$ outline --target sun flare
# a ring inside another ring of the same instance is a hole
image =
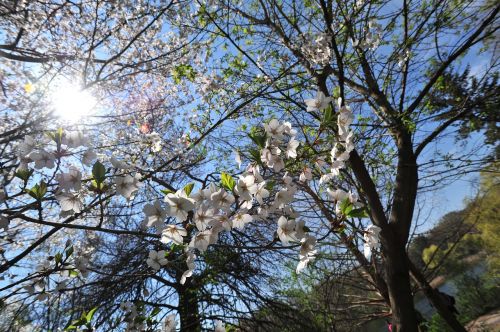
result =
[[[54,110],[54,114],[59,118],[65,121],[72,122],[76,122],[84,117],[94,113],[97,103],[96,98],[91,94],[89,90],[85,90],[75,84],[60,84],[53,91],[51,101]]]

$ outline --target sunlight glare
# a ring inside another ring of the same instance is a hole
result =
[[[52,96],[52,104],[54,108],[55,115],[63,120],[70,122],[74,122],[77,121],[83,117],[92,114],[95,109],[97,103],[96,98],[94,98],[88,90],[82,90],[77,84],[63,84],[54,89]]]

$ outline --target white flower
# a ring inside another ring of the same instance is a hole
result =
[[[292,126],[290,122],[284,122],[282,126],[283,126],[284,130],[284,132],[292,137],[295,137],[297,135],[297,131],[296,130],[292,128]]]
[[[206,205],[202,205],[195,211],[194,218],[195,224],[199,231],[201,231],[205,230],[207,226],[208,226],[210,221],[214,219],[214,213],[213,209],[209,209]]]
[[[210,183],[209,187],[205,189],[199,191],[191,196],[191,198],[198,202],[201,202],[205,200],[211,200],[211,195],[219,190],[219,189],[214,183]]]
[[[80,190],[81,188],[81,181],[82,175],[76,167],[72,166],[69,169],[68,173],[62,173],[57,175],[57,179],[59,183],[59,187],[64,190]]]
[[[216,320],[215,323],[215,328],[214,332],[225,332],[226,330],[226,329],[222,321],[218,320]]]
[[[296,225],[295,220],[291,219],[290,220],[283,216],[281,216],[278,220],[278,228],[277,233],[282,243],[286,245],[291,241],[295,241],[297,240],[295,236],[295,227]]]
[[[214,219],[210,222],[210,226],[213,226],[212,230],[216,230],[218,231],[222,229],[229,231],[232,229],[232,219],[229,219],[227,215],[223,214],[222,215],[218,215],[214,217]]]
[[[305,167],[299,177],[299,181],[302,182],[306,182],[311,180],[312,178],[312,170],[310,168],[306,167],[306,169]]]
[[[75,213],[80,213],[83,208],[83,204],[80,199],[78,195],[71,193],[61,193],[56,195],[56,199],[57,199],[61,207],[62,212],[63,211],[72,211]]]
[[[257,189],[254,196],[258,203],[262,205],[263,203],[263,199],[269,197],[269,191],[265,188],[266,182],[262,182],[257,185]]]
[[[247,201],[251,201],[252,199],[252,195],[256,193],[257,189],[257,185],[255,183],[255,179],[253,175],[247,175],[245,176],[240,176],[240,177],[237,184],[235,188],[235,192],[242,200]]]
[[[333,189],[327,188],[327,192],[334,201],[342,201],[347,198],[348,198],[348,193],[341,189],[331,190]]]
[[[153,204],[146,204],[143,209],[143,211],[146,215],[145,219],[145,223],[146,227],[161,227],[166,217],[166,213],[165,209],[162,208],[160,201],[156,200]]]
[[[162,231],[161,242],[167,244],[171,242],[173,242],[180,245],[183,243],[183,237],[187,236],[187,232],[183,227],[175,225],[167,225],[165,229]]]
[[[219,209],[227,210],[234,202],[235,200],[234,196],[228,193],[223,189],[221,188],[216,192],[211,195],[211,199],[213,206]]]
[[[7,231],[9,223],[9,222],[8,218],[2,215],[0,215],[0,229],[2,229],[6,231]]]
[[[27,155],[31,153],[35,147],[35,141],[32,136],[26,135],[28,136],[24,136],[24,141],[18,145],[16,149],[16,153],[19,158],[23,158],[27,156]]]
[[[369,225],[364,232],[364,254],[367,259],[370,259],[371,255],[371,251],[372,249],[376,249],[380,247],[380,240],[379,235],[381,231],[381,228],[375,225]]]
[[[292,184],[293,180],[293,178],[289,176],[289,173],[287,172],[286,171],[282,179],[284,183],[284,184],[288,186]]]
[[[237,163],[238,167],[238,169],[241,168],[242,161],[240,153],[236,150],[234,151],[235,157],[235,162]]]
[[[307,112],[320,111],[328,107],[328,104],[332,101],[332,97],[326,97],[324,93],[320,91],[318,91],[315,98],[311,99],[307,99],[306,98],[305,103],[307,106]]]
[[[290,187],[284,188],[275,194],[275,199],[273,203],[273,206],[280,209],[284,207],[284,206],[292,201],[296,191],[296,187],[291,186]]]
[[[130,199],[140,187],[141,183],[139,180],[141,175],[137,174],[135,176],[127,175],[115,177],[114,181],[116,185],[116,189],[117,193],[121,195],[127,199]]]
[[[273,168],[275,172],[278,172],[284,168],[284,161],[279,156],[281,152],[280,148],[274,147],[270,149],[266,148],[262,149],[261,154],[261,160],[269,167]]]
[[[111,163],[115,168],[126,170],[131,169],[134,167],[131,165],[130,165],[123,161],[117,159],[113,156],[109,159]]]
[[[196,234],[191,240],[190,245],[189,243],[189,248],[195,248],[202,252],[206,251],[211,241],[210,240],[212,236],[212,231],[210,230],[206,230]]]
[[[285,127],[280,124],[278,120],[274,119],[273,119],[267,124],[263,124],[265,130],[268,135],[272,138],[277,139],[279,140],[283,138],[283,133],[285,129]]]
[[[85,151],[82,156],[82,163],[88,166],[90,166],[95,159],[97,158],[97,154],[91,149],[89,149]]]
[[[313,236],[306,234],[301,240],[301,244],[299,256],[299,262],[296,269],[296,273],[300,273],[303,269],[307,267],[308,263],[314,260],[315,256],[317,252],[314,248],[316,244],[317,240]]]
[[[297,157],[297,153],[296,150],[300,143],[296,140],[292,138],[293,139],[290,139],[287,145],[286,152],[287,153],[285,153],[287,157],[295,159]]]
[[[29,158],[33,160],[35,163],[35,168],[38,169],[46,168],[50,169],[54,168],[55,164],[55,157],[53,153],[45,151],[46,150],[42,150],[38,152],[34,152],[30,153]]]
[[[171,314],[167,316],[164,322],[162,332],[175,332],[176,326],[176,316],[175,314]]]
[[[188,198],[183,190],[181,190],[174,193],[169,193],[165,198],[165,202],[169,204],[169,209],[167,212],[168,215],[176,218],[179,222],[183,222],[188,216],[188,212],[195,208],[194,199]]]
[[[195,268],[195,262],[196,256],[192,250],[188,250],[187,254],[186,263],[188,270],[184,272],[182,276],[181,277],[180,284],[185,284],[187,278],[192,276],[193,273]]]
[[[75,148],[81,146],[83,146],[87,144],[87,140],[83,133],[76,131],[78,132],[64,132],[64,134],[62,138],[62,144],[64,144],[69,148]]]
[[[246,224],[247,224],[253,220],[252,216],[248,214],[237,213],[233,216],[232,223],[233,227],[238,229],[243,230]]]
[[[16,150],[17,154],[21,159],[29,154],[30,154],[35,147],[36,144],[34,138],[28,135],[24,137],[24,141],[18,145]]]
[[[150,250],[149,253],[148,258],[146,262],[149,266],[155,270],[160,270],[160,268],[168,263],[168,261],[165,257],[165,251],[163,250],[158,251],[152,250]]]
[[[296,220],[295,227],[294,232],[295,230],[295,237],[297,240],[301,240],[305,235],[304,226],[305,228],[305,221],[303,220]]]

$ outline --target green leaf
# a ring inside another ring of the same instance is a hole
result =
[[[98,308],[99,307],[95,307],[91,309],[85,316],[86,321],[87,323],[91,322],[92,319],[94,314]]]
[[[59,253],[59,252],[55,254],[54,258],[56,262],[56,263],[60,264],[62,261],[62,253]]]
[[[98,161],[97,160],[93,166],[92,171],[92,173],[93,177],[97,184],[100,184],[104,182],[106,173],[106,170],[103,164]],[[98,188],[99,190],[99,186],[97,186]]]
[[[231,191],[233,190],[236,184],[235,180],[232,177],[232,176],[227,173],[223,172],[221,174],[221,183],[223,187]]]
[[[152,312],[151,315],[152,316],[156,316],[159,312],[160,314],[161,308],[157,307],[155,307]]]
[[[265,146],[267,136],[265,132],[260,132],[254,128],[253,127],[251,131],[248,135],[256,145],[257,144],[262,150]]]
[[[331,105],[329,105],[324,111],[322,123],[325,126],[327,126],[332,123],[334,118],[334,114],[333,109]]]
[[[250,149],[249,152],[252,157],[252,159],[260,164],[262,163],[261,156],[261,154],[259,150],[257,149]]]
[[[47,191],[47,184],[43,181],[41,181],[40,184],[37,184],[27,191],[29,195],[37,200],[41,200],[43,198]]]
[[[70,246],[67,250],[66,248],[65,255],[66,253],[66,258],[70,257],[74,251],[74,250],[73,246]]]
[[[33,173],[33,170],[31,169],[21,169],[17,171],[16,170],[15,176],[21,179],[25,182],[27,182],[30,177]]]
[[[343,200],[340,205],[340,210],[343,215],[348,216],[350,215],[348,214],[352,211],[353,207],[352,203],[350,202],[348,198],[347,198]]]
[[[190,183],[188,184],[183,188],[185,189],[183,189],[187,196],[189,196],[191,193],[194,187],[194,183]]]
[[[348,216],[354,218],[365,218],[370,217],[366,208],[359,208],[351,210],[348,214]]]
[[[160,190],[163,194],[168,195],[166,194],[174,193],[174,191],[169,189],[163,189],[161,190]]]

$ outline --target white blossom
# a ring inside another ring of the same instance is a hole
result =
[[[261,182],[257,185],[257,189],[254,195],[254,196],[258,203],[262,205],[263,203],[263,199],[269,197],[269,191],[265,188],[266,182]]]
[[[214,332],[225,332],[226,330],[226,329],[223,322],[219,320],[216,320],[215,323],[215,327]]]
[[[82,156],[82,163],[86,165],[86,166],[90,166],[92,163],[97,157],[97,155],[93,149],[89,149],[85,151]]]
[[[180,245],[183,243],[183,237],[187,236],[187,232],[183,227],[175,225],[166,225],[165,229],[163,229],[161,238],[160,242],[167,244],[171,242],[173,242]]]
[[[287,219],[286,217],[282,216],[278,219],[278,228],[277,233],[279,238],[282,243],[286,245],[291,241],[295,241],[297,240],[295,234],[295,227],[296,225],[295,220],[291,219]]]
[[[297,154],[296,150],[300,143],[296,140],[292,138],[288,141],[287,146],[285,154],[288,158],[293,158],[294,160],[297,156]]]
[[[81,181],[82,175],[79,170],[75,167],[71,166],[68,171],[67,173],[62,173],[57,175],[57,179],[59,183],[59,187],[63,190],[80,190],[81,188]]]
[[[171,314],[167,316],[163,324],[163,327],[162,332],[175,332],[176,328],[176,316],[175,314]]]
[[[54,168],[55,164],[55,156],[53,153],[45,151],[46,150],[41,150],[39,151],[30,153],[29,158],[35,162],[35,168],[38,169],[46,168],[50,169]]]
[[[83,204],[79,196],[79,195],[72,193],[60,193],[55,195],[61,207],[61,211],[72,211],[75,213],[80,213],[83,208]]]
[[[161,202],[157,200],[152,204],[147,204],[143,207],[143,211],[145,215],[145,220],[144,220],[146,227],[157,227],[157,228],[162,226],[167,214],[165,209],[161,206]]]
[[[64,132],[63,136],[62,137],[62,144],[64,144],[69,148],[75,148],[81,146],[83,146],[87,144],[87,139],[82,132],[76,131],[74,132]]]
[[[168,263],[168,261],[165,257],[165,251],[163,250],[158,251],[152,250],[150,250],[149,253],[148,258],[146,262],[150,267],[157,271],[161,269],[160,268]]]
[[[235,192],[240,198],[241,199],[245,201],[251,201],[252,199],[252,195],[256,194],[257,189],[257,185],[255,183],[255,179],[253,175],[247,175],[245,176],[240,176],[240,177],[235,188]]]
[[[315,98],[305,100],[305,103],[307,107],[307,112],[320,111],[328,107],[329,103],[333,100],[332,99],[331,97],[326,97],[324,93],[320,91],[318,91],[315,97]]]
[[[302,182],[307,182],[311,180],[312,178],[312,170],[310,168],[306,167],[306,169],[305,167],[299,177],[299,181]]]
[[[170,216],[175,217],[179,222],[183,222],[188,216],[188,212],[193,210],[195,208],[194,199],[187,197],[183,190],[180,190],[175,193],[170,193],[165,197],[165,201],[169,206],[167,213]]]
[[[301,245],[299,255],[299,262],[296,269],[296,273],[300,273],[304,269],[305,269],[310,262],[315,259],[315,256],[317,252],[314,248],[316,244],[317,240],[313,236],[306,234],[301,240]]]
[[[246,224],[250,223],[252,220],[253,219],[251,215],[242,213],[237,213],[233,216],[232,221],[232,223],[233,227],[238,229],[243,230]]]
[[[212,236],[212,230],[205,230],[201,232],[199,232],[192,238],[190,243],[189,244],[189,248],[195,248],[202,252],[206,251],[208,247],[211,242],[210,240]]]
[[[233,195],[228,193],[222,188],[216,192],[211,195],[211,200],[214,207],[218,209],[227,210],[234,203],[235,199]]]
[[[196,257],[195,253],[191,250],[188,250],[187,253],[186,264],[188,268],[189,269],[185,271],[181,277],[180,283],[183,285],[184,284],[185,284],[187,278],[192,276],[193,273],[195,268],[195,261]]]
[[[140,177],[139,173],[133,176],[127,174],[123,176],[116,176],[114,180],[116,186],[116,192],[127,199],[130,199],[141,186]]]
[[[380,247],[380,240],[379,236],[381,231],[381,228],[375,225],[370,225],[365,229],[364,234],[364,254],[367,259],[370,259],[371,255],[371,251],[372,249],[376,249]]]

